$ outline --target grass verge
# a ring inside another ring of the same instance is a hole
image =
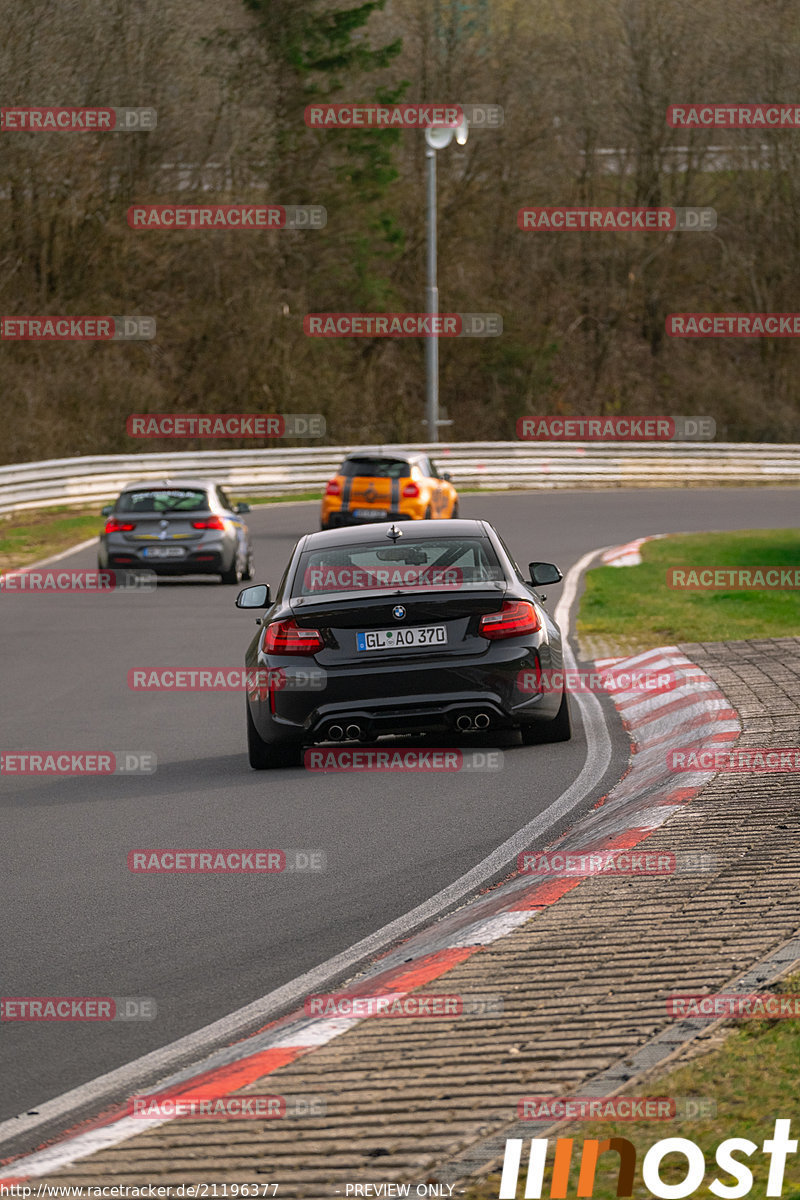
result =
[[[627,653],[665,644],[794,636],[800,635],[800,608],[797,591],[693,591],[669,589],[665,580],[670,567],[800,567],[800,529],[784,529],[678,535],[652,541],[642,545],[642,564],[631,567],[600,567],[588,571],[577,626],[579,636],[586,641],[623,639]]]

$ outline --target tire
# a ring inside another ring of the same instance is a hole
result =
[[[242,573],[242,580],[249,582],[253,580],[254,576],[254,565],[252,551],[249,551],[244,570]]]
[[[451,519],[458,519],[459,515],[459,504],[457,500],[453,502],[452,510],[450,516]]]
[[[551,721],[522,726],[520,730],[523,744],[528,745],[570,741],[572,735],[571,720],[567,693],[564,691],[559,709],[555,717]]]
[[[243,578],[243,573],[239,568],[238,559],[238,555],[235,551],[232,565],[230,569],[221,573],[221,580],[222,584],[237,585],[241,583]]]
[[[250,767],[255,770],[265,770],[302,765],[302,746],[298,744],[282,745],[274,745],[264,742],[256,728],[248,704],[247,709],[247,735],[248,757]]]
[[[430,505],[426,509],[424,515],[424,520],[428,520],[432,519],[432,509]]]

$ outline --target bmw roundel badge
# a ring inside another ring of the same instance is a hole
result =
[[[398,605],[393,608],[393,614],[394,618],[398,620],[402,620],[406,615],[406,608],[400,605]]]

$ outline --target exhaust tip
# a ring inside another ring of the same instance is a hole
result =
[[[456,723],[457,728],[461,731],[466,731],[472,727],[472,720],[467,714],[462,714],[457,718]]]
[[[479,729],[486,729],[490,724],[490,717],[484,713],[479,713],[475,718],[475,726]]]
[[[347,739],[359,739],[361,736],[361,727],[354,723],[348,725],[345,730]]]
[[[345,734],[342,726],[337,724],[331,724],[328,729],[328,737],[334,740],[341,740]]]

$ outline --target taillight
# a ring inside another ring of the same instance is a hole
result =
[[[405,499],[415,499],[419,497],[420,493],[420,487],[414,482],[410,482],[405,484],[402,490],[402,497]]]
[[[336,479],[333,479],[328,482],[325,494],[328,496],[337,496],[341,494],[341,487],[339,483]]]
[[[203,530],[216,530],[225,531],[225,524],[221,517],[214,515],[208,518],[192,522],[193,528]]]
[[[135,529],[135,523],[123,522],[111,517],[107,522],[105,528],[105,533],[129,532]]]
[[[263,639],[263,650],[268,653],[309,655],[324,648],[324,641],[319,630],[314,628],[301,628],[292,620],[271,622],[266,628]]]
[[[484,615],[481,619],[479,630],[480,635],[491,640],[513,637],[538,631],[541,627],[541,622],[533,604],[526,601],[504,601],[501,611]]]

